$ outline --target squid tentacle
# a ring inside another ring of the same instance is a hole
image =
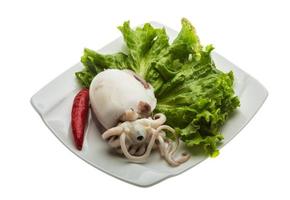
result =
[[[173,166],[177,166],[187,161],[190,157],[189,153],[184,153],[179,157],[174,159],[174,153],[175,154],[179,145],[179,140],[176,134],[174,129],[167,125],[162,125],[166,122],[166,118],[164,114],[159,113],[154,116],[153,119],[146,119],[150,125],[147,134],[149,134],[145,141],[142,143],[135,143],[129,135],[130,131],[126,129],[126,127],[117,126],[108,130],[103,133],[102,138],[108,141],[108,143],[111,147],[115,148],[117,152],[122,153],[129,161],[137,163],[144,163],[148,158],[153,148],[159,147],[160,154],[167,162],[167,163]],[[175,136],[178,139],[174,142],[171,140],[166,139],[165,131],[168,131],[175,135]]]
[[[114,136],[110,138],[108,142],[109,145],[113,148],[118,148],[120,145],[120,141],[119,136]]]
[[[123,128],[119,126],[115,127],[109,129],[102,134],[102,137],[105,141],[106,140],[113,136],[120,136],[122,134],[123,130]]]
[[[158,137],[160,144],[161,148],[159,149],[162,149],[162,153],[165,159],[170,165],[174,166],[178,166],[180,164],[174,160],[173,159],[171,155],[168,150],[169,147],[168,143],[166,143],[163,138],[164,137],[159,136],[161,137]]]
[[[161,157],[164,157],[165,155],[165,144],[162,136],[160,134],[158,137],[159,145],[158,145],[160,152]]]
[[[162,130],[166,130],[174,134],[175,134],[175,130],[171,127],[167,125],[163,125],[159,126],[156,130],[158,132],[160,132]]]
[[[146,144],[142,144],[144,145],[141,145],[135,154],[136,156],[140,156],[144,154],[146,150]]]
[[[151,121],[151,126],[156,129],[157,128],[166,122],[166,116],[164,114],[160,113],[154,115],[152,120]]]
[[[138,148],[138,146],[136,145],[132,145],[132,146],[129,150],[128,148],[128,152],[132,155],[134,155],[136,152]]]
[[[162,149],[161,154],[162,156],[163,154],[165,159],[170,165],[175,166],[177,166],[187,161],[190,157],[190,155],[188,154],[183,153],[181,157],[177,159],[174,159],[174,154],[176,151],[179,145],[179,141],[178,137],[177,139],[174,143],[172,142],[165,142],[162,136],[159,136],[158,138],[160,145],[160,149]],[[174,129],[169,126],[165,125],[162,125],[156,130],[161,133],[162,130],[167,130],[174,134],[176,134],[175,133]]]
[[[153,146],[157,136],[157,135],[153,130],[153,134],[152,135],[146,151],[142,156],[137,156],[131,155],[126,147],[126,134],[121,134],[120,139],[121,148],[123,152],[123,153],[130,161],[138,163],[142,163],[146,161],[146,160],[149,156],[151,152]]]
[[[120,121],[124,122],[127,121],[134,121],[138,119],[140,117],[139,114],[132,109],[128,109],[130,110],[125,111],[121,117],[120,116]]]

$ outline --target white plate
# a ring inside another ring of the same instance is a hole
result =
[[[95,124],[89,118],[89,124],[84,142],[83,151],[76,150],[72,139],[70,127],[70,115],[73,98],[80,88],[74,75],[75,72],[84,68],[80,62],[59,76],[43,88],[32,97],[31,102],[33,106],[39,114],[47,126],[64,145],[79,157],[93,166],[115,177],[130,183],[140,186],[150,186],[170,177],[177,175],[191,168],[207,158],[204,154],[196,153],[189,161],[182,165],[174,168],[170,166],[159,156],[158,152],[153,153],[147,163],[143,164],[138,164],[128,163],[124,158],[112,154],[107,144],[101,139],[100,134]],[[267,97],[267,91],[259,82],[226,59],[213,51],[212,56],[218,68],[226,72],[232,70],[235,76],[235,90],[241,101],[241,106],[222,128],[222,132],[224,135],[223,143],[220,148],[228,142],[241,131],[241,130],[251,119],[259,109]],[[120,51],[124,46],[122,38],[120,37],[98,51],[105,53],[110,53]],[[170,38],[175,38],[177,32],[159,23],[151,22],[155,27],[165,27]]]

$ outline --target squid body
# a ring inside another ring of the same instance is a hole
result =
[[[183,153],[178,159],[174,158],[174,154],[178,148],[179,140],[173,141],[167,138],[165,130],[175,134],[175,130],[164,124],[166,121],[166,116],[161,113],[153,115],[153,112],[156,106],[157,101],[154,95],[154,91],[152,86],[132,71],[126,70],[109,69],[100,73],[92,80],[89,91],[91,107],[96,117],[106,130],[102,135],[103,139],[108,142],[109,146],[113,148],[118,152],[126,157],[130,162],[141,163],[146,162],[151,153],[152,149],[159,149],[160,154],[171,166],[177,166],[191,158],[189,154]]]

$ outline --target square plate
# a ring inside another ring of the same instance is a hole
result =
[[[93,166],[104,172],[129,183],[141,186],[150,186],[170,177],[177,175],[191,168],[207,158],[208,157],[201,153],[194,154],[189,161],[177,167],[171,167],[163,160],[157,152],[153,152],[146,164],[140,164],[128,163],[126,159],[112,154],[107,143],[103,141],[97,127],[90,117],[82,151],[77,151],[74,145],[70,128],[70,118],[72,102],[74,97],[80,88],[74,74],[76,71],[80,71],[83,67],[80,62],[66,71],[51,82],[34,95],[31,99],[32,105],[39,114],[47,126],[62,143],[77,156]],[[235,77],[235,92],[239,97],[241,102],[241,106],[227,122],[222,129],[224,136],[223,142],[219,149],[228,142],[241,131],[241,130],[252,118],[262,105],[267,97],[267,91],[259,82],[226,59],[213,51],[212,56],[218,68],[226,72],[233,70]],[[111,53],[119,51],[124,47],[123,39],[120,37],[99,50],[99,52],[106,53]],[[176,37],[177,32],[159,23],[153,22],[151,24],[156,27],[165,27],[171,40]]]

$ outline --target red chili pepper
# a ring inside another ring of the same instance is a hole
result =
[[[89,103],[89,90],[87,89],[82,89],[75,97],[73,103],[71,115],[71,120],[72,132],[75,144],[77,149],[81,151],[83,144],[85,127],[86,127],[88,119]]]

